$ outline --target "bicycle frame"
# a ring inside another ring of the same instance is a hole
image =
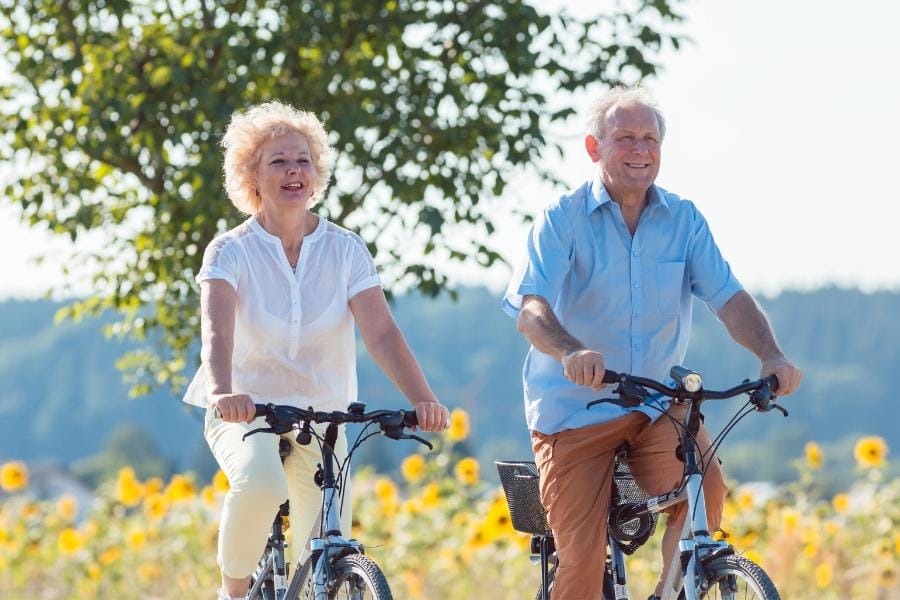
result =
[[[323,459],[322,472],[322,485],[323,503],[320,515],[322,516],[319,532],[324,531],[322,537],[315,535],[309,541],[309,549],[313,558],[313,564],[314,600],[327,600],[327,583],[333,578],[330,570],[332,559],[352,552],[364,553],[363,547],[358,541],[344,538],[340,526],[340,495],[334,470],[334,445],[337,435],[337,425],[331,422],[326,429],[325,439],[321,446]],[[300,579],[298,570],[288,591],[292,596],[299,593],[299,586],[303,583]]]
[[[672,558],[662,592],[661,600],[677,600],[684,581],[694,583],[684,586],[685,600],[698,600],[697,590],[705,579],[702,575],[702,561],[711,555],[731,550],[730,544],[713,540],[710,536],[704,496],[702,492],[702,470],[697,461],[694,437],[699,426],[699,402],[690,401],[689,408],[683,424],[690,435],[685,435],[682,442],[685,464],[685,477],[680,488],[635,504],[627,510],[627,517],[638,517],[645,514],[658,513],[674,505],[687,501],[688,511],[680,536],[678,551]],[[625,557],[613,536],[610,532],[608,539],[615,600],[627,600],[625,569]]]

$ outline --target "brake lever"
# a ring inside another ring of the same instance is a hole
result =
[[[278,433],[274,428],[268,427],[270,428],[257,428],[250,431],[242,436],[242,441],[248,437],[255,434],[260,433]]]
[[[774,403],[771,403],[769,409],[772,410],[770,409],[775,409],[779,411],[783,414],[784,417],[788,417],[789,413],[785,408],[778,404]]]

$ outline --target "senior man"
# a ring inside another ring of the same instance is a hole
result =
[[[722,321],[733,338],[761,360],[761,376],[777,375],[780,395],[790,395],[799,385],[803,375],[779,348],[769,322],[751,295],[744,291],[721,254],[705,220],[693,203],[656,186],[666,122],[659,108],[643,88],[614,88],[592,105],[584,147],[599,170],[598,177],[549,205],[536,219],[529,238],[527,261],[512,279],[502,305],[517,321],[519,331],[532,343],[523,368],[526,416],[540,478],[541,499],[556,540],[559,561],[552,598],[564,600],[601,597],[611,476],[616,447],[629,443],[628,462],[637,483],[650,495],[670,491],[680,480],[684,466],[676,459],[677,431],[671,421],[646,405],[630,409],[607,403],[585,409],[586,403],[598,397],[605,368],[658,379],[667,378],[670,367],[683,362],[690,333],[693,295],[702,300]],[[718,461],[706,455],[711,443],[707,432],[702,428],[697,440],[705,462],[704,490],[710,526],[719,526],[726,489]],[[656,591],[658,596],[685,517],[687,503],[670,508],[662,544],[663,568]],[[685,407],[674,407],[669,411],[680,418]]]

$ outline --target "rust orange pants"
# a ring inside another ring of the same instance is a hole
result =
[[[597,600],[601,598],[606,546],[606,521],[611,498],[611,484],[616,449],[623,443],[629,443],[628,463],[637,484],[650,495],[658,495],[675,489],[682,479],[684,466],[674,454],[679,441],[675,425],[664,415],[652,423],[648,416],[635,412],[608,422],[548,435],[532,431],[532,445],[540,475],[541,500],[554,534],[559,562],[553,592],[553,600]],[[703,485],[708,520],[712,532],[719,526],[727,488],[717,458],[707,454],[711,444],[707,431],[702,426],[697,438],[699,451],[706,469]],[[662,566],[658,593],[676,548],[687,511],[687,502],[682,502],[668,509],[666,528],[662,543]],[[687,407],[671,407],[669,412],[681,422]]]

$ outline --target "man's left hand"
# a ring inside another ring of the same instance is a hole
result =
[[[794,392],[800,385],[803,376],[801,371],[788,359],[784,356],[780,356],[762,362],[761,373],[761,379],[773,374],[778,378],[777,396],[786,396]]]

